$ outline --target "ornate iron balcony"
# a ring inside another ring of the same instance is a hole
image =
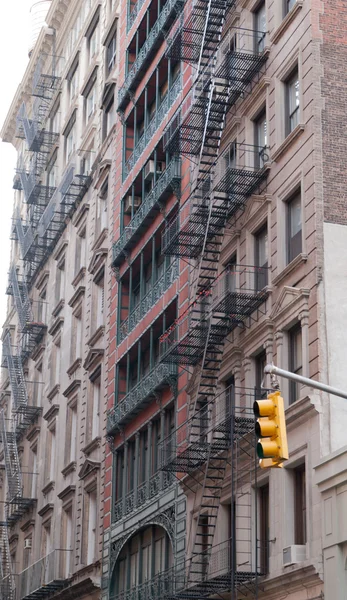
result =
[[[145,1],[146,0],[137,0],[131,11],[128,12],[127,23],[127,32],[130,30],[138,15]]]
[[[165,170],[159,177],[155,185],[145,198],[128,225],[124,229],[117,241],[113,246],[113,264],[116,266],[120,264],[128,251],[133,247],[137,240],[138,235],[146,222],[147,218],[151,216],[153,211],[159,207],[159,203],[164,199],[166,193],[171,189],[179,196],[181,175],[181,159],[175,156],[170,162]]]
[[[178,76],[157,110],[154,114],[146,129],[137,143],[132,153],[125,163],[123,170],[123,180],[127,177],[142,154],[150,141],[163,121],[165,116],[178,96],[182,88],[181,76]]]
[[[118,94],[118,109],[122,110],[130,96],[130,92],[135,90],[141,74],[146,65],[159,45],[160,40],[164,39],[165,34],[171,25],[175,17],[183,8],[183,0],[167,0],[159,16],[153,26],[137,57],[132,65]]]
[[[120,329],[118,337],[119,343],[121,343],[137,325],[141,320],[160,298],[178,277],[179,273],[179,265],[178,260],[175,259],[140,302],[132,311],[128,317],[120,324]]]
[[[175,572],[174,568],[172,568],[157,574],[152,578],[138,585],[114,595],[113,594],[109,596],[109,600],[161,600],[165,598],[174,598],[175,580]]]
[[[177,365],[158,363],[154,367],[148,374],[143,376],[140,381],[118,404],[108,411],[107,420],[107,434],[109,435],[114,433],[118,427],[122,426],[129,422],[142,408],[152,400],[156,392],[160,391],[164,387],[168,385],[172,388],[175,394],[177,379]]]
[[[157,471],[155,474],[151,476],[149,480],[144,482],[134,490],[133,490],[117,501],[114,505],[113,521],[116,522],[128,516],[138,509],[143,507],[147,502],[151,501],[161,494],[165,492],[177,481],[173,473]]]
[[[66,574],[71,570],[69,565],[71,553],[71,550],[55,550],[33,564],[26,569],[19,573],[17,581],[17,600],[23,600],[47,598],[67,586],[70,581]]]

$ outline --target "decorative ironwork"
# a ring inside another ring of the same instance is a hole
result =
[[[131,171],[149,143],[152,138],[163,121],[165,116],[172,106],[182,89],[182,83],[181,76],[178,76],[170,89],[158,108],[153,115],[147,127],[141,137],[138,141],[132,153],[124,163],[123,172],[123,179],[125,179]]]
[[[119,344],[129,335],[129,334],[141,321],[141,320],[159,300],[179,276],[179,264],[178,260],[174,260],[161,276],[158,279],[140,302],[131,312],[127,318],[120,324],[120,329],[118,335]]]
[[[117,500],[114,505],[113,517],[113,521],[116,522],[128,516],[137,510],[141,509],[149,502],[155,499],[159,495],[167,492],[176,481],[175,476],[171,473],[158,471],[147,480],[138,486],[136,492],[133,490],[127,493],[124,498]]]
[[[121,426],[123,426],[139,412],[145,405],[151,401],[155,393],[161,390],[165,386],[175,383],[177,378],[177,367],[174,365],[158,363],[147,375],[143,376],[138,384],[114,407],[108,411],[107,418],[107,434],[115,432]]]
[[[169,29],[177,13],[183,9],[183,0],[167,0],[163,7],[161,12],[149,33],[134,62],[131,66],[123,84],[118,94],[118,109],[123,109],[126,102],[130,97],[130,93],[136,88],[145,68],[161,42],[165,31]]]
[[[113,245],[113,265],[118,266],[122,261],[126,252],[127,252],[133,247],[146,224],[148,219],[152,217],[154,211],[160,208],[160,204],[165,198],[171,187],[179,198],[180,183],[181,179],[181,162],[178,157],[174,157],[169,163],[164,171],[160,175],[153,188],[146,196],[128,225],[124,229],[119,238]]]

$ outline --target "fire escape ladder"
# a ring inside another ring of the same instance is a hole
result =
[[[19,356],[12,353],[11,340],[9,332],[4,339],[3,344],[3,354],[6,359],[9,375],[14,406],[17,411],[22,406],[28,405],[28,398],[27,387],[25,382],[22,364]]]
[[[192,547],[191,559],[189,564],[188,581],[189,586],[196,584],[204,585],[204,581],[208,576],[208,568],[213,545],[218,513],[224,480],[227,462],[227,456],[226,451],[231,441],[228,436],[224,439],[221,438],[218,432],[213,431],[208,444],[208,450],[201,496]]]
[[[17,498],[21,497],[22,493],[22,478],[15,432],[14,430],[10,431],[6,430],[6,420],[3,408],[0,412],[0,429],[3,445],[5,464],[5,468],[8,485],[8,502],[10,502]]]
[[[15,600],[15,584],[14,577],[12,573],[12,567],[9,542],[8,527],[7,521],[1,521],[0,524],[0,598],[3,600]]]

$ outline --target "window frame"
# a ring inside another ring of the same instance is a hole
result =
[[[307,505],[306,482],[306,466],[304,462],[302,464],[293,469],[294,483],[294,543],[298,545],[306,545],[307,541]]]
[[[303,249],[303,218],[302,199],[302,195],[301,188],[299,188],[287,199],[286,204],[286,265],[290,264],[294,259],[302,253]],[[294,202],[299,201],[300,209],[301,228],[293,237],[291,234],[292,225],[293,221],[292,214]],[[298,246],[297,251],[294,246],[294,245],[296,242]],[[296,241],[300,238],[300,244]]]
[[[298,322],[288,330],[288,366],[290,371],[298,375],[302,375],[303,369],[303,364],[302,329],[301,324],[302,323]],[[299,384],[294,381],[289,381],[289,405],[293,404],[300,398],[299,389]],[[301,364],[297,364],[297,340],[298,334],[300,334],[301,354]]]
[[[301,103],[300,90],[300,84],[299,67],[297,63],[284,81],[285,87],[285,133],[286,137],[291,134],[300,123],[300,117],[301,113],[300,108]],[[294,102],[294,107],[292,110],[291,103]],[[297,91],[295,88],[297,82]]]

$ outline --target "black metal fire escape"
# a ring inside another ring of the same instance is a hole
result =
[[[42,408],[37,406],[30,405],[27,384],[24,375],[22,363],[22,354],[19,352],[14,353],[12,346],[10,333],[7,333],[3,341],[3,351],[2,353],[4,361],[8,369],[11,389],[13,402],[12,411],[15,422],[17,439],[23,435],[23,434],[38,417],[42,412]]]
[[[29,296],[27,285],[24,277],[19,278],[15,264],[10,267],[9,280],[9,285],[7,291],[13,295],[14,302],[18,315],[20,330],[22,334],[22,354],[25,358],[29,356],[42,338],[48,326],[43,321],[42,305],[39,304],[35,305],[36,311],[33,310],[33,304]]]
[[[9,541],[9,532],[8,534],[9,523],[5,520],[0,521],[0,598],[3,600],[15,600],[15,583],[12,566],[11,559]]]
[[[267,291],[259,290],[252,275],[227,270],[221,274],[217,270],[227,220],[265,180],[267,172],[264,157],[260,157],[260,164],[240,164],[236,158],[237,148],[229,149],[227,155],[220,156],[220,146],[228,110],[251,89],[266,61],[266,54],[247,50],[239,43],[237,30],[225,51],[221,46],[222,33],[228,10],[235,5],[233,1],[210,0],[206,2],[198,0],[184,20],[169,46],[168,55],[196,65],[196,74],[191,91],[185,98],[165,131],[164,146],[166,150],[188,156],[195,165],[195,183],[189,199],[175,219],[165,229],[162,242],[163,253],[197,260],[196,267],[191,275],[190,288],[192,292],[189,308],[162,337],[163,360],[194,366],[192,399],[184,436],[188,444],[204,441],[204,453],[198,445],[199,460],[192,460],[188,455],[186,464],[180,454],[180,464],[173,463],[172,470],[192,473],[199,467],[202,496],[198,499],[196,523],[193,528],[190,559],[183,588],[176,598],[201,598],[219,591],[207,574],[213,551],[217,517],[228,458],[228,449],[251,431],[251,425],[243,420],[239,423],[232,413],[223,424],[211,428],[220,368],[226,335],[238,324],[244,324],[266,299]],[[236,561],[232,559],[230,578],[242,578],[236,572]],[[251,568],[246,578],[250,586],[256,575]],[[235,586],[229,581],[234,599]]]
[[[7,419],[3,408],[0,412],[0,427],[1,439],[4,453],[5,469],[8,488],[6,503],[6,520],[10,525],[22,517],[25,512],[31,508],[35,503],[36,499],[24,495],[22,472],[19,459],[17,443],[16,424],[14,420]],[[6,422],[9,424],[7,428]]]

